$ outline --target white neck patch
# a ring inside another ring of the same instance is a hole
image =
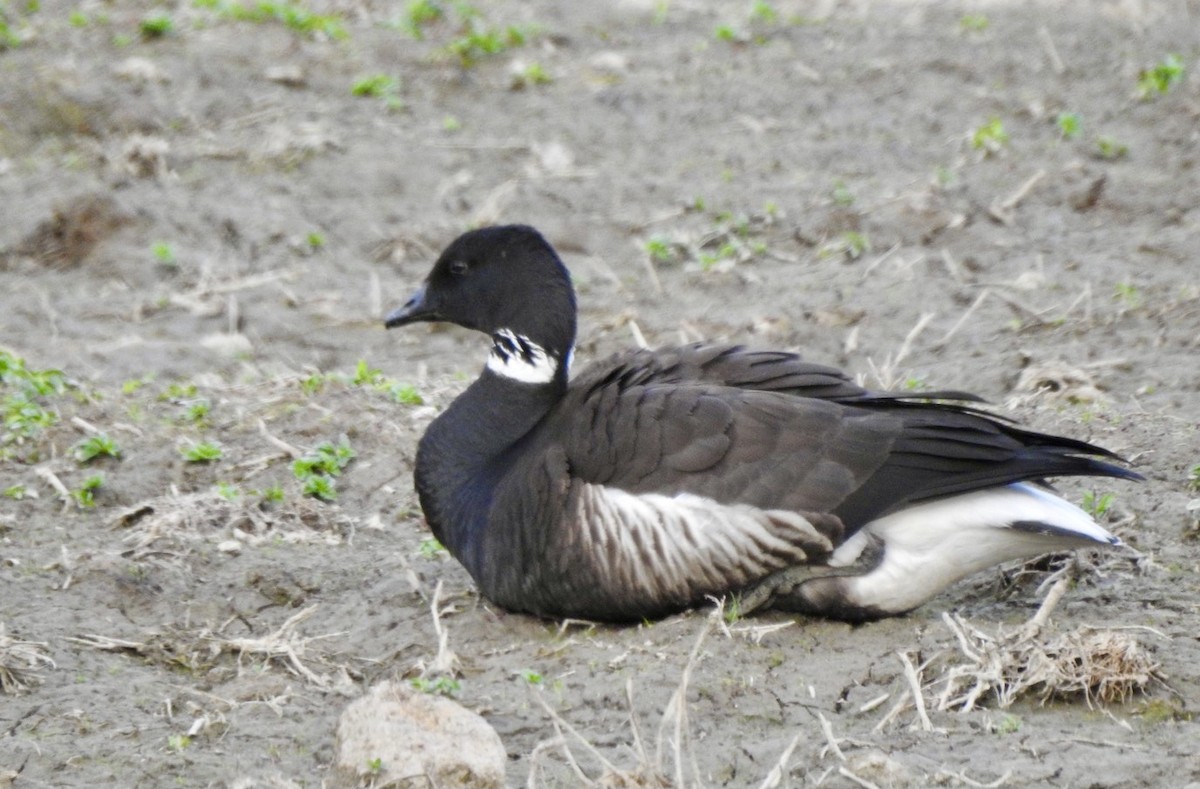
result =
[[[558,359],[524,336],[516,334],[508,329],[501,329],[492,334],[493,346],[486,365],[487,369],[498,375],[518,382],[532,384],[545,384],[553,381],[558,369]]]

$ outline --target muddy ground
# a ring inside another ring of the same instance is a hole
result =
[[[620,771],[654,766],[659,724],[709,617],[704,611],[634,628],[568,626],[505,613],[479,599],[464,571],[429,542],[410,483],[414,444],[426,424],[481,367],[486,345],[466,331],[422,327],[386,334],[378,319],[420,280],[437,251],[465,228],[498,220],[533,223],[560,248],[581,292],[581,363],[644,338],[651,345],[706,338],[793,349],[887,386],[971,389],[1025,423],[1105,444],[1130,459],[1147,483],[1064,481],[1065,496],[1091,505],[1132,550],[983,573],[906,617],[859,627],[766,615],[711,629],[688,670],[684,723],[668,715],[660,769],[674,785],[759,786],[779,762],[778,785],[1157,787],[1200,783],[1200,546],[1196,539],[1200,398],[1200,2],[737,2],[479,3],[475,20],[450,3],[414,37],[404,5],[365,1],[264,4],[239,15],[234,3],[6,1],[0,11],[8,30],[0,57],[0,346],[33,371],[63,370],[67,383],[10,369],[0,488],[0,657],[11,672],[0,700],[0,786],[317,787],[327,778],[338,711],[377,679],[417,676],[487,717],[508,749],[510,785],[578,786],[541,699]],[[1115,703],[1031,694],[1002,710],[989,692],[970,713],[937,709],[949,669],[965,659],[942,613],[952,611],[986,633],[1015,632],[1040,606],[1050,572],[1072,565],[1078,577],[1054,611],[1044,639],[1092,625],[1138,644],[1165,677]],[[305,495],[293,459],[343,441],[354,449],[329,503]],[[438,644],[430,602],[440,581],[440,622],[460,663],[451,683],[432,672]],[[74,447],[98,431],[115,441],[120,456],[77,461]],[[930,727],[909,702],[902,654],[919,669]],[[598,779],[605,768],[568,734],[582,771]],[[626,688],[648,755],[635,753]]]

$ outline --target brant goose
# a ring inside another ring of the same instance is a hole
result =
[[[903,613],[924,603],[950,584],[989,565],[1057,550],[1122,544],[1080,509],[1049,492],[1040,480],[1051,476],[1090,475],[1137,480],[1141,475],[1101,459],[1119,460],[1112,452],[1086,442],[1027,431],[966,404],[977,397],[957,392],[896,393],[867,391],[836,369],[804,361],[794,354],[706,344],[619,353],[567,381],[576,328],[575,296],[567,270],[543,236],[526,225],[468,231],[446,248],[413,298],[385,318],[386,327],[441,320],[490,334],[492,347],[482,374],[430,425],[418,446],[414,483],[431,530],[470,573],[486,597],[506,608],[545,616],[627,621],[659,617],[725,594],[742,594],[743,610],[767,607],[858,622]]]

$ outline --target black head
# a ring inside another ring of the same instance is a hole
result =
[[[528,338],[562,359],[575,342],[576,306],[568,272],[553,249],[535,229],[520,224],[484,228],[467,232],[451,243],[440,256],[423,284],[404,305],[385,316],[385,326],[391,328],[422,321],[443,321],[491,334],[505,329]]]

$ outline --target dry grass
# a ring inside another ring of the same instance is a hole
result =
[[[1063,577],[1051,589],[1043,605],[1029,623],[1013,633],[988,634],[955,615],[943,614],[943,620],[956,638],[960,659],[945,667],[941,679],[945,685],[937,700],[938,709],[969,712],[990,695],[998,708],[1005,708],[1029,694],[1044,703],[1052,698],[1083,698],[1088,704],[1122,702],[1135,693],[1148,691],[1155,683],[1164,683],[1159,664],[1135,635],[1136,630],[1156,633],[1148,628],[1126,629],[1100,628],[1084,625],[1065,633],[1048,632],[1049,615],[1066,589],[1068,579]]]
[[[56,668],[56,664],[47,654],[48,644],[43,642],[27,641],[15,638],[9,635],[4,624],[0,621],[0,692],[7,694],[14,694],[24,691],[41,682],[40,667]]]

